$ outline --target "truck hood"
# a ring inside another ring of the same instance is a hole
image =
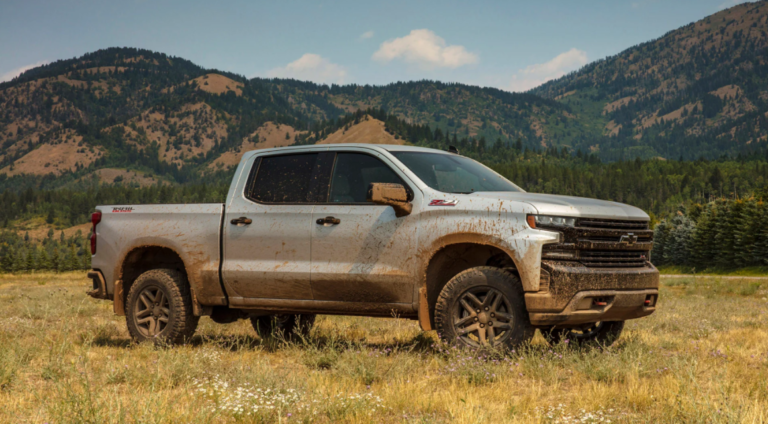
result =
[[[515,201],[527,203],[536,208],[539,214],[545,215],[610,219],[644,220],[648,220],[649,216],[639,208],[621,203],[580,197],[520,192],[481,192],[468,195],[482,198]]]

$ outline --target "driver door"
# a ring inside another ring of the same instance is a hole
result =
[[[337,152],[331,178],[327,203],[316,205],[312,217],[311,275],[314,300],[388,304],[411,304],[414,299],[416,276],[416,252],[418,245],[418,232],[417,219],[413,216],[396,217],[393,207],[369,203],[366,199],[369,185],[374,182],[406,184],[401,176],[378,157],[367,153],[350,151]]]

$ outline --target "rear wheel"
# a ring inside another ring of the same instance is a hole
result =
[[[249,318],[254,329],[260,337],[264,338],[270,336],[281,335],[287,339],[291,338],[298,334],[304,336],[308,335],[316,319],[316,315],[312,314],[280,314],[276,315],[262,316]]]
[[[578,344],[594,343],[603,346],[611,346],[620,336],[624,327],[624,321],[612,321],[610,322],[598,322],[586,324],[579,328],[551,328],[542,330],[542,334],[547,341],[553,346],[566,340]]]
[[[449,281],[441,292],[435,306],[435,327],[441,337],[448,343],[473,347],[494,346],[512,348],[530,340],[533,336],[535,329],[531,326],[524,301],[521,283],[515,275],[499,268],[489,267],[476,267],[462,272]]]
[[[149,340],[157,342],[180,343],[192,337],[196,329],[199,318],[193,315],[191,294],[184,275],[180,271],[169,269],[158,269],[148,271],[140,275],[131,286],[128,294],[126,312],[126,320],[129,333],[134,340],[139,342]]]

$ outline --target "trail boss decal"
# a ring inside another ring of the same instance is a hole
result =
[[[128,213],[132,212],[133,208],[131,207],[113,207],[112,213]]]
[[[429,204],[429,206],[456,206],[458,202],[458,200],[454,200],[434,199],[436,200],[432,200]]]

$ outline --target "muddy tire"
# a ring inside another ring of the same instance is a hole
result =
[[[298,335],[307,336],[315,322],[316,315],[312,314],[278,314],[280,315],[261,316],[249,318],[254,329],[261,338],[271,337],[276,336],[290,339]]]
[[[613,344],[620,336],[624,327],[624,321],[614,321],[610,322],[598,322],[589,324],[582,329],[558,329],[554,328],[546,329],[542,329],[542,334],[549,344],[553,346],[558,344],[567,340],[571,343],[583,345],[588,344],[593,344],[607,347]]]
[[[133,340],[140,342],[149,340],[159,343],[181,343],[191,338],[197,327],[199,318],[193,315],[191,294],[185,277],[181,272],[170,269],[154,269],[141,274],[132,284],[127,298],[126,311],[127,328]]]
[[[491,347],[513,348],[531,340],[536,330],[531,326],[525,304],[521,281],[513,274],[498,268],[484,266],[469,269],[460,273],[450,280],[439,294],[435,307],[435,327],[440,337],[447,343],[470,347]]]

